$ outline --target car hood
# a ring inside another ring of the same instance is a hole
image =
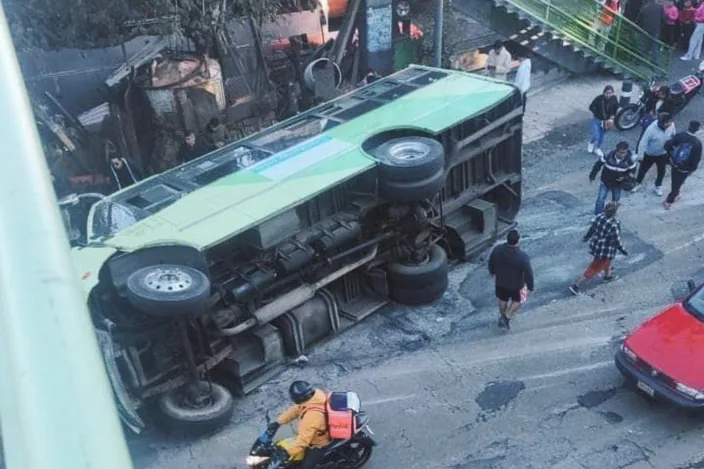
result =
[[[661,313],[648,320],[632,332],[625,340],[625,345],[630,349],[640,358],[656,369],[664,373],[678,382],[697,389],[704,389],[704,330],[704,323],[685,310],[680,302],[669,307]]]

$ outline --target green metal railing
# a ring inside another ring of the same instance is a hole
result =
[[[672,60],[673,48],[655,38],[621,15],[615,15],[611,28],[607,31],[602,31],[598,27],[603,6],[595,0],[502,0],[507,4],[514,6],[560,34],[573,45],[588,51],[608,62],[615,68],[637,79],[657,78],[667,76]]]

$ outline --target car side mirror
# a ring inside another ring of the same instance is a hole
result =
[[[690,292],[690,293],[695,291],[697,287],[695,282],[693,279],[689,279],[687,282],[687,286]]]

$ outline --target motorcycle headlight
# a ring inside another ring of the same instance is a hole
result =
[[[247,456],[245,461],[246,465],[250,467],[254,467],[260,464],[261,464],[269,459],[269,457],[259,456],[255,456],[249,455],[251,456]]]

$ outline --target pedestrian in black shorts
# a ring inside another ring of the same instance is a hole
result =
[[[510,329],[510,321],[521,305],[521,290],[525,287],[532,292],[534,288],[534,281],[533,272],[529,257],[519,248],[520,234],[515,228],[507,233],[507,243],[497,246],[491,253],[488,264],[489,273],[495,277],[495,290],[499,308],[499,327]]]

